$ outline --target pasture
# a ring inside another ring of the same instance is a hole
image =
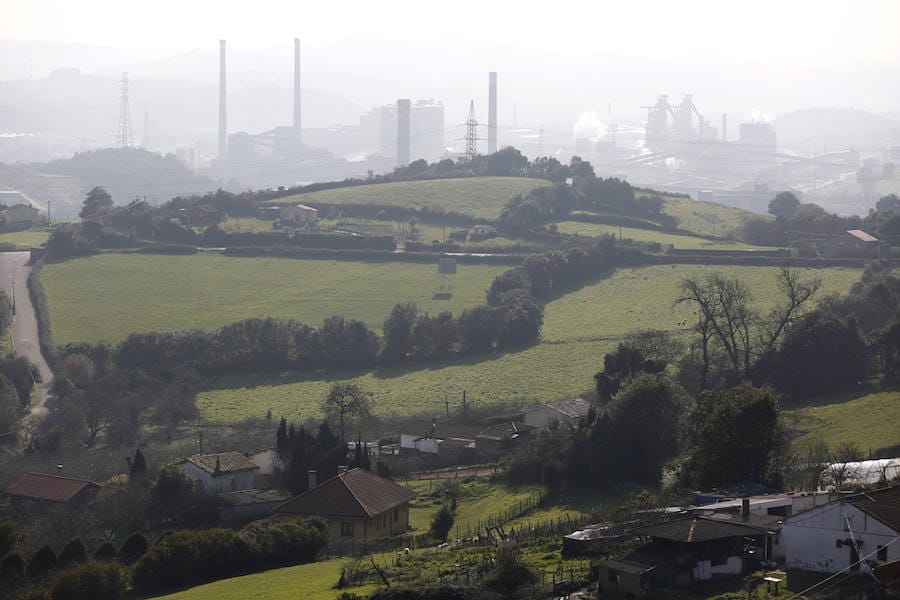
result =
[[[723,237],[740,229],[748,217],[755,215],[743,210],[714,203],[678,197],[664,196],[663,212],[675,218],[680,229],[704,235]]]
[[[252,317],[279,317],[318,325],[329,316],[337,314],[361,319],[377,331],[394,303],[410,300],[432,314],[448,309],[454,313],[484,302],[485,292],[495,276],[507,268],[502,266],[460,265],[456,276],[438,276],[436,264],[368,262],[252,257],[232,257],[203,253],[189,256],[107,254],[49,264],[42,269],[41,276],[47,295],[54,341],[61,345],[71,342],[118,342],[132,332],[192,329],[215,329],[231,322]],[[450,285],[450,300],[433,300],[443,285]]]
[[[681,279],[717,270],[700,264],[621,269],[611,276],[550,301],[546,305],[541,343],[523,350],[435,363],[424,368],[398,367],[364,371],[352,371],[273,376],[221,378],[197,396],[202,415],[211,421],[232,422],[248,417],[263,417],[270,408],[274,415],[297,421],[320,416],[320,404],[332,382],[354,379],[372,393],[378,415],[443,413],[445,394],[454,409],[459,407],[463,390],[473,405],[520,401],[550,401],[582,393],[593,386],[593,375],[600,369],[604,354],[614,349],[623,336],[637,329],[661,329],[688,335],[689,326],[678,326],[683,319],[691,322],[694,313],[688,306],[675,304]],[[743,278],[754,291],[757,309],[766,311],[775,300],[775,267],[721,267],[726,274]],[[862,273],[856,269],[808,269],[805,273],[824,279],[820,297],[829,292],[846,292]]]
[[[404,182],[396,182],[346,187],[294,195],[270,201],[269,204],[282,205],[300,203],[315,206],[319,204],[353,204],[398,206],[410,208],[453,211],[488,220],[497,218],[505,202],[514,194],[527,192],[537,187],[551,185],[547,180],[517,177],[474,177]]]
[[[604,235],[611,235],[623,239],[629,239],[640,242],[657,242],[663,244],[672,244],[675,249],[702,250],[739,250],[758,249],[771,250],[771,247],[754,246],[740,242],[733,242],[721,240],[714,241],[695,236],[671,234],[659,231],[612,225],[588,223],[571,221],[565,221],[556,224],[560,233],[594,237]]]
[[[839,443],[852,441],[857,443],[864,452],[900,445],[900,391],[867,392],[863,391],[856,393],[845,393],[785,404],[787,424],[803,434],[795,441],[795,445],[802,445],[821,440],[833,448]]]
[[[0,233],[0,244],[10,244],[18,248],[25,249],[44,245],[49,237],[50,232],[46,230],[27,230],[7,233]]]

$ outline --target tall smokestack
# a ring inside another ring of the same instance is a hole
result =
[[[219,94],[219,119],[218,142],[218,157],[224,159],[227,155],[227,133],[226,108],[226,40],[220,40],[220,71]]]
[[[722,118],[722,132],[721,137],[722,141],[727,141],[727,113],[723,113]]]
[[[489,103],[488,126],[488,153],[490,154],[497,151],[497,72],[489,72]]]
[[[398,99],[397,104],[397,160],[398,166],[408,165],[410,161],[410,107],[411,103],[409,99]]]
[[[297,142],[302,141],[301,118],[301,101],[300,58],[300,42],[299,38],[294,38],[294,86],[293,109],[293,125]]]

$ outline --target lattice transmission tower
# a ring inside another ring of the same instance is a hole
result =
[[[120,110],[116,148],[127,148],[133,146],[132,128],[128,95],[128,74],[126,71],[122,76],[120,87]]]
[[[466,140],[465,157],[466,160],[472,160],[477,154],[477,149],[478,135],[477,130],[478,126],[478,122],[475,116],[474,101],[470,101],[470,108],[468,117],[466,121],[466,131],[465,142]]]

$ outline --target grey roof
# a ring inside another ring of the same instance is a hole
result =
[[[206,472],[211,474],[222,473],[230,473],[251,470],[255,470],[259,468],[253,461],[239,452],[233,451],[223,453],[195,455],[190,457],[182,462],[189,462]]]
[[[591,403],[581,398],[574,398],[572,399],[567,399],[552,403],[546,404],[545,406],[562,414],[569,418],[573,419],[583,417],[587,415],[591,407]]]
[[[757,536],[765,534],[768,528],[750,525],[750,523],[741,523],[731,522],[705,517],[688,517],[632,529],[632,533],[649,537],[684,543],[693,543],[734,537]]]

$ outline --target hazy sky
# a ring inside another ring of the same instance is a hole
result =
[[[710,56],[730,59],[819,64],[858,58],[900,62],[900,37],[895,32],[900,19],[900,2],[889,0],[757,0],[739,3],[724,0],[682,1],[599,0],[556,2],[458,0],[454,2],[345,0],[295,1],[258,0],[236,3],[208,0],[80,0],[1,0],[0,5],[0,39],[61,41],[116,46],[148,58],[208,46],[211,39],[227,38],[231,47],[261,50],[272,47],[275,41],[299,36],[305,45],[322,46],[352,39],[380,38],[398,42],[439,39],[455,45],[473,39],[550,50],[554,53],[588,52],[617,53],[656,58]]]

